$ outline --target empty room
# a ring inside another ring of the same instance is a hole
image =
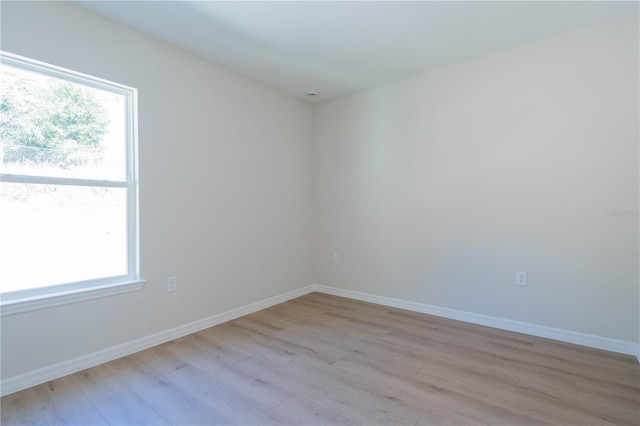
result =
[[[470,425],[640,425],[640,24],[640,2],[428,1],[420,2],[8,1],[0,1],[0,379],[2,425],[79,425]]]

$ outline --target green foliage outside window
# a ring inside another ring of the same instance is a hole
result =
[[[79,161],[88,154],[94,156],[100,153],[100,143],[108,128],[109,123],[108,114],[100,100],[96,99],[95,90],[88,90],[78,85],[56,80],[26,76],[5,68],[1,75],[2,80],[0,110],[0,144],[5,163],[12,162],[52,163],[64,167]]]

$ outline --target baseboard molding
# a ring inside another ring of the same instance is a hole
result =
[[[575,344],[631,355],[636,355],[640,363],[639,345],[633,342],[614,339],[572,331],[554,328],[462,311],[425,304],[338,288],[314,284],[313,288],[315,291],[362,301],[448,318],[485,326],[532,335]]]
[[[307,294],[316,289],[311,285],[298,289],[209,317],[139,339],[67,361],[42,368],[5,379],[0,382],[0,395],[6,395],[110,361],[129,355],[134,353],[169,341],[231,320]]]
[[[542,326],[430,305],[360,292],[314,284],[193,322],[87,355],[1,380],[0,385],[0,396],[6,395],[110,361],[231,320],[307,294],[315,291],[343,297],[462,321],[537,336],[630,355],[636,355],[640,363],[640,355],[637,343]]]

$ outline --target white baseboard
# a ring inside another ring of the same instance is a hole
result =
[[[1,380],[0,387],[0,395],[6,395],[58,378],[110,361],[114,360],[169,341],[231,320],[307,294],[313,291],[315,287],[311,285],[225,312],[171,329],[77,358]]]
[[[314,284],[313,289],[319,292],[411,311],[429,314],[495,328],[522,333],[590,347],[631,355],[636,355],[640,363],[639,345],[634,342],[620,340],[572,331],[554,328],[473,313],[392,298],[354,291]]]
[[[632,355],[637,355],[640,363],[640,356],[637,343],[542,326],[430,305],[354,291],[314,284],[190,323],[87,355],[1,380],[0,385],[0,396],[6,395],[107,362],[234,319],[304,295],[315,291],[367,302],[408,310],[521,333]]]

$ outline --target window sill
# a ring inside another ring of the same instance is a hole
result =
[[[147,281],[141,280],[136,280],[119,283],[103,285],[80,289],[64,291],[43,295],[5,300],[0,299],[0,316],[5,316],[62,305],[125,293],[141,290]]]

